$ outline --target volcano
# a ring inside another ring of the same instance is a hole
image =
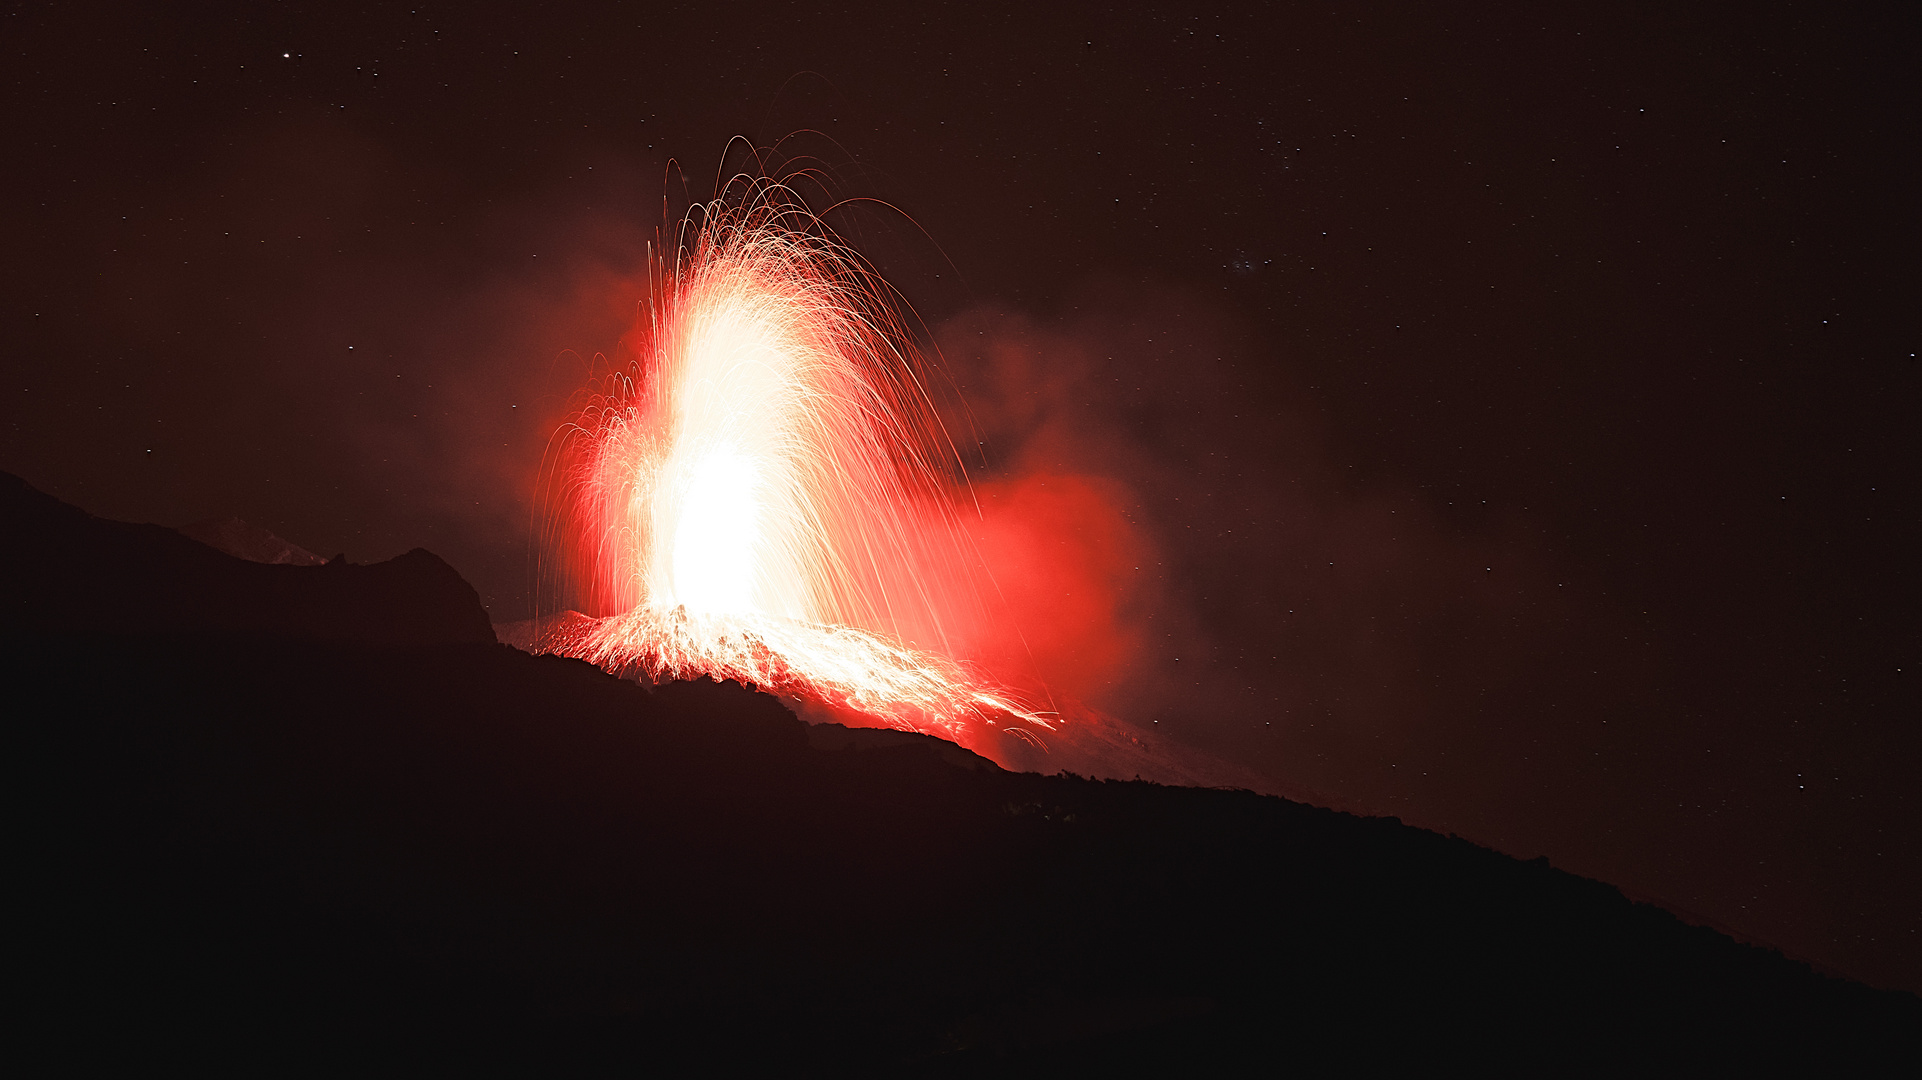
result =
[[[1613,887],[1415,828],[1247,792],[1010,770],[931,735],[802,722],[777,698],[711,680],[646,687],[569,658],[531,655],[498,641],[475,594],[449,565],[421,550],[372,566],[251,562],[162,527],[104,521],[0,476],[10,783],[19,825],[12,969],[23,997],[15,1044],[74,1071],[179,1066],[281,1074],[469,1069],[552,1074],[739,1069],[968,1075],[1466,1067],[1550,1073],[1808,1067],[1850,1072],[1917,1058],[1922,1000],[1840,979],[1625,898]]]

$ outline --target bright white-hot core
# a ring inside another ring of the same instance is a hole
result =
[[[727,446],[715,448],[692,465],[675,532],[672,555],[674,599],[692,611],[714,613],[740,613],[753,610],[754,550],[759,509],[756,466],[753,460]]]

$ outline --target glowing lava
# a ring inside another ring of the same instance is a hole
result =
[[[960,526],[954,495],[964,480],[925,388],[927,370],[885,284],[780,183],[742,179],[688,218],[672,258],[655,262],[653,290],[629,368],[610,373],[592,392],[561,446],[574,574],[588,607],[619,614],[576,621],[550,635],[544,646],[650,682],[709,675],[854,710],[896,726],[960,737],[983,721],[1023,735],[1050,724],[953,658],[953,637],[987,619],[979,561]]]

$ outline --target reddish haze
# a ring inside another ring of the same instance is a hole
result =
[[[1141,564],[1152,550],[1151,542],[1121,512],[1131,497],[1118,482],[1105,478],[1053,472],[1040,472],[975,486],[982,514],[975,528],[977,544],[1017,636],[992,631],[967,644],[969,656],[1012,684],[1031,687],[1037,678],[1052,695],[1115,707],[1104,699],[1118,674],[1137,659],[1147,637],[1140,621]]]

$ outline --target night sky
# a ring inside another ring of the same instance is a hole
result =
[[[425,545],[463,572],[499,622],[531,613],[534,500],[543,451],[591,359],[630,329],[662,207],[709,195],[718,169],[789,136],[776,163],[819,168],[848,205],[832,221],[909,299],[959,389],[984,505],[1058,545],[1063,580],[1013,581],[1063,692],[1253,772],[1270,791],[1449,832],[1571,870],[1873,984],[1922,990],[1922,724],[1918,488],[1922,417],[1916,200],[1922,144],[1913,6],[1605,4],[1586,12],[1484,4],[1466,16],[1415,5],[1276,5],[1254,14],[922,4],[824,16],[813,6],[540,6],[497,16],[468,5],[16,5],[5,13],[4,407],[0,467],[101,516],[173,524],[236,514],[317,553],[370,562]]]

